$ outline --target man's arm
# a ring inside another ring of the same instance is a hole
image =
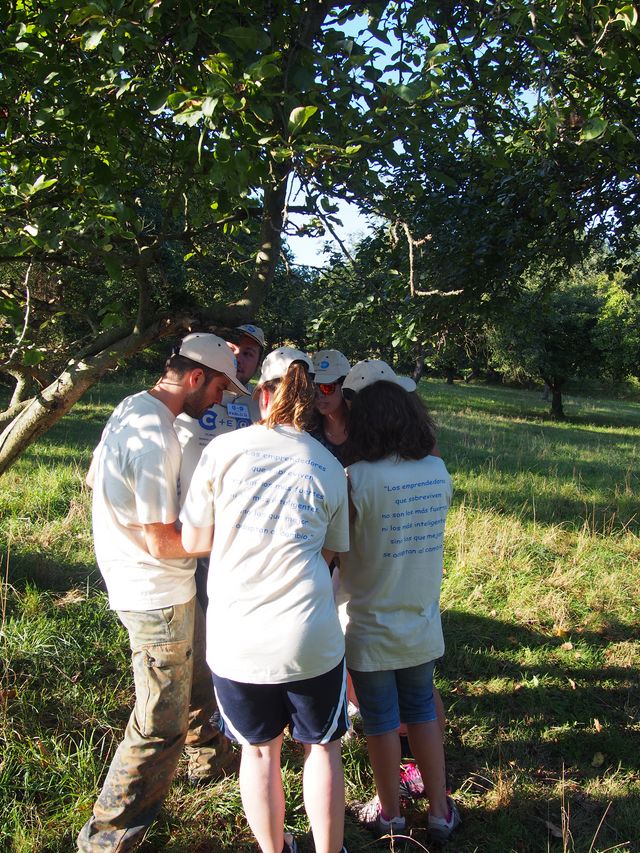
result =
[[[209,555],[213,540],[214,529],[213,525],[203,528],[193,527],[187,523],[183,523],[181,538],[183,547],[188,555],[194,556]]]
[[[336,551],[330,549],[322,548],[321,552],[322,556],[328,565],[330,565],[332,560],[336,557],[337,553]]]
[[[175,523],[165,524],[161,523],[143,524],[145,542],[149,553],[157,559],[164,559],[187,558],[194,556],[207,556],[210,551],[210,546],[201,548],[198,552],[187,551],[183,546],[180,531],[176,528]]]

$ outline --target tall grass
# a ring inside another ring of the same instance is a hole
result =
[[[436,676],[448,711],[447,759],[449,776],[463,813],[463,824],[449,850],[456,851],[640,851],[640,640],[638,635],[640,575],[640,405],[631,402],[568,398],[566,423],[549,421],[539,395],[532,392],[426,382],[420,390],[440,425],[439,445],[455,481],[455,498],[447,525],[443,606],[447,651]],[[2,478],[0,528],[2,536],[0,606],[0,850],[68,852],[89,812],[132,704],[126,634],[109,610],[92,549],[88,492],[82,483],[92,449],[114,404],[149,380],[104,382]],[[235,778],[196,792],[186,785],[182,766],[165,807],[140,848],[178,853],[256,850],[242,812]],[[411,838],[375,842],[348,816],[346,834],[349,851],[429,849],[424,802],[410,804]],[[287,824],[299,835],[301,851],[312,851],[301,798],[302,754],[294,743],[286,741],[284,777],[288,803]],[[374,788],[361,737],[344,745],[347,795],[350,802],[367,800]]]

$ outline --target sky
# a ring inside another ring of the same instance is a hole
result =
[[[287,242],[293,253],[296,263],[312,266],[323,267],[328,264],[328,253],[325,255],[325,247],[330,246],[329,251],[341,252],[340,246],[328,231],[325,236],[317,238],[305,237],[288,237]],[[367,234],[371,230],[367,218],[359,210],[357,206],[339,199],[331,198],[340,207],[337,216],[342,222],[342,226],[334,225],[334,229],[343,243],[349,247]],[[361,30],[367,23],[367,15],[356,17],[340,27],[346,35],[356,38]],[[303,217],[291,215],[290,220],[297,224],[302,224]],[[380,48],[386,49],[384,45],[376,45]],[[291,195],[295,195],[295,184]]]
[[[328,231],[326,236],[316,238],[307,236],[297,237],[288,236],[287,242],[292,251],[297,264],[319,267],[326,266],[329,257],[325,253],[325,249],[328,245],[331,251],[341,252],[340,246]],[[336,200],[339,210],[336,215],[342,222],[342,226],[334,225],[335,230],[341,240],[348,248],[367,234],[369,227],[366,217],[359,210],[357,206],[341,200]],[[290,216],[293,222],[302,221],[302,217]]]

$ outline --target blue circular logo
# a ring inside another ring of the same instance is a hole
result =
[[[321,369],[325,369],[329,368],[330,364],[329,360],[325,359],[319,365]]]
[[[216,426],[217,414],[213,409],[208,409],[204,414],[199,420],[199,423],[202,428],[209,431],[215,430]]]

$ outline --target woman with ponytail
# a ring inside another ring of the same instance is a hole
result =
[[[181,516],[184,548],[193,553],[211,550],[208,587],[207,660],[212,671],[224,734],[242,745],[240,787],[245,814],[263,853],[288,853],[297,849],[294,837],[284,831],[285,804],[279,756],[286,727],[304,747],[304,799],[317,853],[338,853],[343,850],[344,786],[339,742],[347,727],[344,640],[334,605],[328,563],[336,553],[348,550],[347,488],[343,469],[332,455],[305,431],[314,416],[315,392],[311,360],[300,351],[285,347],[272,352],[264,361],[257,391],[262,419],[258,424],[224,435],[208,445],[194,474]]]

